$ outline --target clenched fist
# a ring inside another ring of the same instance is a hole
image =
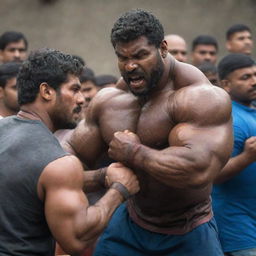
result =
[[[244,150],[244,152],[243,153],[247,155],[247,159],[248,158],[250,162],[252,162],[256,161],[256,136],[253,136],[249,138],[245,141]]]
[[[112,140],[109,145],[109,148],[108,153],[111,158],[123,163],[129,163],[129,161],[136,150],[140,144],[140,140],[138,136],[134,133],[127,130],[123,131],[125,132],[115,132]]]
[[[106,182],[109,188],[114,182],[118,182],[124,185],[127,189],[130,195],[132,195],[138,192],[139,190],[139,184],[138,180],[136,176],[131,169],[128,168],[123,165],[124,164],[118,163],[113,163],[107,168],[106,177]]]

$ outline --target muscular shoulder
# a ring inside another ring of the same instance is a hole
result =
[[[222,89],[218,87],[214,86],[210,84],[198,84],[184,87],[178,90],[174,93],[170,99],[170,108],[175,121],[179,123],[182,122],[188,122],[195,123],[199,125],[209,125],[219,123],[223,123],[229,121],[231,116],[231,101],[229,95]]]
[[[210,84],[209,80],[206,77],[200,70],[192,65],[185,63],[175,61],[174,78],[174,84],[176,89],[192,85],[206,84]]]
[[[87,116],[88,120],[97,118],[101,115],[103,110],[114,108],[120,108],[135,98],[131,93],[119,88],[105,88],[101,90],[100,90],[97,94],[93,99],[89,106]]]
[[[63,157],[62,157],[53,161],[47,165],[42,173],[40,178],[40,182],[44,188],[63,187],[82,187],[83,185],[83,168],[81,163],[78,158],[72,155],[68,155]]]

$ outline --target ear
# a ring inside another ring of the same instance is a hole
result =
[[[230,51],[231,48],[230,43],[229,41],[226,41],[225,45],[227,50]]]
[[[231,84],[229,80],[225,79],[224,79],[220,81],[220,84],[223,89],[228,93],[230,93],[231,89]]]
[[[51,101],[54,97],[55,99],[56,91],[54,89],[45,82],[44,82],[40,84],[39,89],[39,93],[42,98],[47,101]]]
[[[166,58],[166,57],[168,53],[168,49],[166,40],[163,40],[160,44],[160,53],[162,57],[162,58]]]

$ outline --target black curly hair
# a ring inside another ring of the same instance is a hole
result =
[[[113,27],[111,33],[111,42],[114,48],[116,45],[116,43],[121,42],[125,43],[136,39],[141,36],[145,36],[148,40],[149,44],[153,45],[159,48],[161,43],[164,38],[164,30],[162,25],[158,19],[151,13],[140,9],[135,9],[137,10],[132,10],[125,13],[118,18]]]
[[[58,90],[61,84],[67,81],[68,74],[79,76],[83,68],[83,64],[75,57],[71,55],[65,54],[57,50],[44,48],[31,53],[28,59],[24,61],[22,65],[19,73],[17,79],[18,97],[18,101],[20,105],[26,104],[34,101],[39,91],[39,87],[41,83],[45,82],[50,85],[53,89]]]

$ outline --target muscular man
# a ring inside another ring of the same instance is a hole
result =
[[[109,154],[111,158],[133,168],[136,172],[140,183],[140,191],[126,203],[118,208],[98,244],[95,255],[209,255],[223,255],[220,246],[214,220],[212,216],[210,195],[213,181],[228,160],[232,147],[231,105],[229,95],[222,89],[212,85],[200,71],[191,65],[176,61],[168,52],[162,25],[156,17],[144,10],[133,10],[124,14],[115,22],[111,35],[112,44],[118,59],[118,64],[123,80],[119,81],[119,88],[126,86],[127,90],[115,88],[102,89],[94,98],[89,106],[86,122],[80,123],[74,132],[67,146],[87,164],[93,166],[99,155],[109,149]]]
[[[116,163],[108,168],[106,182],[104,178],[104,171],[93,171],[83,172],[82,164],[75,156],[67,155],[51,132],[63,128],[72,128],[76,125],[75,121],[84,101],[80,89],[79,74],[81,70],[81,63],[73,57],[54,50],[44,50],[33,53],[23,64],[17,80],[18,88],[18,100],[22,110],[16,116],[6,117],[0,121],[0,185],[1,189],[0,198],[0,254],[17,256],[54,255],[54,237],[66,252],[72,254],[80,253],[87,247],[91,245],[105,227],[115,209],[128,196],[138,191],[138,182],[135,175],[127,168],[123,167],[120,163]],[[90,206],[83,190],[96,189],[101,183],[107,183],[110,187],[106,194],[94,206]]]
[[[164,36],[167,43],[168,51],[176,60],[183,62],[187,62],[187,48],[185,40],[180,36],[178,35],[172,34]]]
[[[220,239],[224,252],[231,256],[243,256],[256,255],[256,188],[255,190],[256,179],[256,110],[251,104],[253,100],[256,100],[256,62],[248,56],[243,54],[229,54],[221,60],[218,66],[219,75],[221,80],[221,86],[229,93],[232,100],[232,108],[234,139],[234,147],[232,155],[228,162],[218,176],[216,180],[217,185],[214,186],[212,197],[213,197],[213,206],[214,212],[220,233]]]
[[[192,45],[191,59],[192,63],[194,66],[198,66],[202,64],[204,62],[209,62],[213,64],[216,64],[217,58],[218,49],[218,45],[217,41],[214,37],[207,35],[200,35],[193,40]]]
[[[11,31],[7,31],[0,36],[0,61],[4,63],[12,61],[23,61],[27,58],[28,42],[26,38],[21,32]]]
[[[235,24],[228,29],[226,33],[226,46],[227,50],[231,53],[240,53],[248,55],[252,55],[253,43],[252,34],[251,29],[247,26],[243,24]]]
[[[0,65],[0,118],[16,114],[19,110],[19,107],[17,97],[17,87],[16,85],[17,81],[17,77],[19,70],[21,64],[20,63],[10,62],[11,63],[7,63]]]

